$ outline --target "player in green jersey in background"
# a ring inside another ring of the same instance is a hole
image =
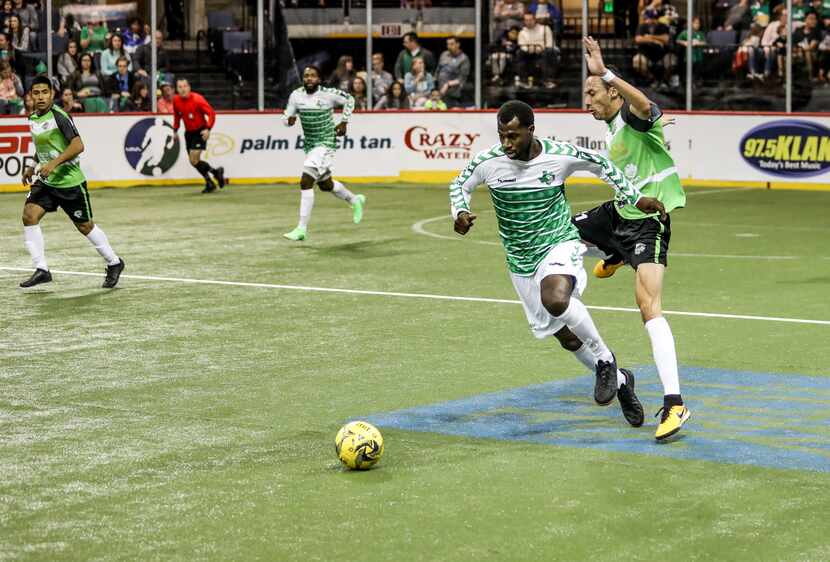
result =
[[[476,219],[469,208],[472,190],[479,184],[488,185],[496,214],[499,235],[505,249],[510,277],[522,303],[533,334],[538,338],[557,336],[563,331],[572,335],[568,342],[560,340],[565,348],[573,352],[579,361],[597,373],[593,399],[600,405],[607,405],[617,396],[626,420],[637,428],[644,422],[643,409],[634,392],[634,375],[629,371],[617,368],[616,359],[601,337],[587,309],[579,298],[588,280],[583,267],[583,256],[586,250],[571,219],[571,210],[564,191],[565,180],[576,171],[587,171],[600,177],[615,189],[618,199],[645,212],[662,214],[664,206],[656,199],[643,196],[608,159],[592,151],[581,149],[571,144],[536,137],[533,111],[526,103],[514,100],[506,103],[499,110],[497,120],[500,143],[478,154],[450,185],[451,210],[457,234],[466,235]]]
[[[314,183],[323,191],[329,192],[351,205],[353,212],[353,223],[358,224],[362,219],[366,196],[353,194],[339,181],[333,179],[331,169],[336,147],[336,136],[345,136],[347,124],[354,107],[354,98],[349,94],[337,89],[320,86],[321,77],[319,68],[309,65],[303,72],[303,87],[296,89],[290,96],[283,118],[286,126],[293,126],[299,116],[304,136],[304,150],[306,154],[300,183],[301,197],[299,220],[297,227],[283,236],[289,240],[300,241],[307,238],[307,228],[314,202]],[[334,106],[343,106],[343,113],[339,124],[335,125],[333,113]]]
[[[635,297],[652,346],[652,353],[664,391],[664,402],[655,436],[659,441],[676,434],[691,415],[681,398],[674,338],[668,323],[662,315],[662,290],[671,230],[669,217],[663,218],[622,202],[608,202],[585,213],[575,216],[573,220],[583,240],[599,248],[607,256],[593,271],[599,277],[609,277],[626,262],[635,269]],[[667,213],[685,206],[686,198],[673,159],[666,149],[661,119],[662,111],[640,91],[605,67],[598,42],[587,36],[583,41],[587,50],[586,57],[590,75],[584,86],[585,103],[594,118],[608,123],[607,143],[610,159],[643,194],[654,197],[661,201]]]
[[[27,166],[23,173],[23,184],[31,186],[23,209],[24,243],[31,256],[35,269],[33,275],[19,285],[25,288],[52,281],[52,277],[46,261],[44,239],[39,224],[45,213],[63,209],[78,229],[90,242],[107,263],[106,275],[103,288],[112,288],[116,286],[124,267],[124,261],[118,257],[111,247],[103,230],[94,223],[85,177],[80,166],[80,155],[84,150],[84,145],[71,117],[61,109],[53,104],[53,90],[48,77],[39,76],[34,79],[30,92],[34,103],[34,110],[29,117],[30,130],[35,146],[38,169]]]

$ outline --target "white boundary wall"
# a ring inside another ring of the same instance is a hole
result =
[[[666,128],[666,137],[682,178],[694,183],[721,183],[727,185],[788,184],[792,187],[830,188],[830,116],[776,116],[677,114],[675,124]],[[461,169],[476,152],[497,143],[496,118],[494,112],[393,112],[355,114],[335,160],[335,175],[355,181],[445,181]],[[196,182],[201,179],[188,163],[181,131],[177,138],[171,131],[172,116],[142,115],[76,116],[76,122],[86,146],[81,163],[91,184],[118,186]],[[253,114],[219,114],[206,156],[214,166],[224,166],[228,176],[239,182],[295,181],[300,174],[303,158],[300,124],[287,129],[277,113]],[[602,151],[605,147],[605,125],[584,113],[538,112],[536,132]],[[18,190],[21,162],[30,161],[33,150],[25,118],[0,119],[0,190]]]

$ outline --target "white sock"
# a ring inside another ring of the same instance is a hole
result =
[[[107,265],[115,265],[119,263],[119,258],[115,253],[110,244],[106,235],[102,229],[96,225],[95,225],[87,236],[88,239],[103,258],[106,261]]]
[[[24,226],[24,245],[30,254],[33,264],[36,269],[41,269],[49,271],[45,256],[45,244],[40,225],[34,225],[32,226]]]
[[[618,369],[617,372],[617,385],[618,389],[624,384],[626,383],[626,379],[624,374]]]
[[[354,198],[354,194],[345,187],[344,184],[336,180],[332,180],[334,185],[332,192],[335,196],[345,201],[350,204]]]
[[[663,386],[665,395],[680,395],[678,370],[674,339],[668,322],[661,316],[650,320],[644,324],[651,340],[653,357]]]
[[[563,322],[570,330],[575,335],[591,350],[598,359],[605,361],[613,361],[613,355],[605,344],[600,336],[588,311],[584,304],[579,299],[571,297],[569,305],[562,315],[556,318]]]
[[[593,372],[596,367],[596,358],[593,352],[588,346],[584,344],[577,350],[573,352],[573,353],[577,360],[581,363],[588,369]]]
[[[314,203],[314,189],[309,189],[301,190],[301,198],[299,220],[298,227],[307,228],[310,218]]]

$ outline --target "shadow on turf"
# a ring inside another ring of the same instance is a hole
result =
[[[390,257],[398,256],[402,254],[400,248],[391,249],[390,245],[404,240],[404,238],[392,238],[390,239],[359,241],[339,244],[329,244],[322,246],[302,246],[302,248],[313,252],[321,256],[331,257],[342,256],[347,256],[351,259],[360,259]],[[416,252],[408,251],[407,254],[412,254]]]

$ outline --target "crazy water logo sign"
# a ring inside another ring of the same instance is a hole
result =
[[[180,145],[178,137],[169,122],[159,117],[143,119],[135,123],[127,133],[124,146],[125,155],[130,165],[141,174],[148,176],[160,176],[174,166],[178,158],[180,150]]]
[[[0,125],[0,174],[4,174],[9,177],[18,177],[25,166],[34,166],[35,162],[34,151],[34,146],[28,125]]]
[[[740,142],[741,155],[748,164],[766,173],[786,177],[809,177],[825,173],[830,166],[830,129],[817,123],[798,120],[780,120],[761,125],[748,132]]]
[[[433,132],[422,126],[415,126],[406,130],[404,137],[404,144],[411,150],[422,153],[428,160],[449,159],[460,159],[465,160],[471,158],[472,147],[475,141],[481,136],[477,133],[463,133],[442,131],[438,132]]]

